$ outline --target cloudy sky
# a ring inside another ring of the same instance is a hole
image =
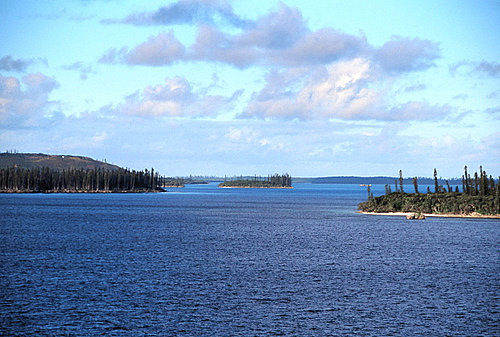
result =
[[[288,173],[294,176],[369,175],[397,175],[400,168],[408,176],[431,176],[435,167],[443,178],[460,176],[464,165],[476,169],[481,165],[491,174],[500,175],[500,1],[432,0],[417,1],[271,0],[254,1],[196,0],[160,1],[86,0],[20,1],[0,0],[0,151],[85,155],[135,169],[154,168],[166,176]]]

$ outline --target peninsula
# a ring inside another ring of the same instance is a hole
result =
[[[435,184],[433,193],[428,187],[427,193],[419,193],[417,179],[413,178],[415,193],[405,193],[403,185],[402,172],[400,171],[399,187],[396,180],[396,191],[392,192],[390,187],[386,185],[386,194],[378,197],[373,198],[368,185],[368,200],[359,204],[358,208],[362,213],[369,214],[398,215],[406,215],[410,218],[423,218],[427,216],[460,217],[477,217],[500,218],[500,184],[492,176],[488,177],[481,167],[479,173],[475,173],[472,179],[465,166],[465,172],[462,178],[462,193],[457,186],[454,191],[448,184],[446,188],[438,184],[437,171],[434,169]]]
[[[86,157],[66,155],[55,155],[20,153],[1,153],[0,158],[0,192],[7,193],[113,193],[165,192],[163,187],[172,180],[159,175],[154,169],[138,171],[123,168]]]

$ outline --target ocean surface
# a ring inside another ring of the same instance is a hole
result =
[[[500,336],[500,220],[431,218],[421,221],[409,221],[401,217],[361,215],[355,212],[357,203],[366,200],[366,190],[356,185],[326,185],[296,184],[294,189],[220,189],[214,184],[188,186],[168,193],[146,194],[0,194],[0,335],[11,336],[372,336]],[[383,192],[384,186],[374,186],[375,194]]]

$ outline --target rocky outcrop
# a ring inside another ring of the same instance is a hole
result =
[[[409,220],[421,220],[425,219],[425,215],[421,213],[413,213],[409,214],[405,217]]]

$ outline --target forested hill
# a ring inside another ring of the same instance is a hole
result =
[[[150,192],[164,192],[163,188],[167,183],[167,179],[151,168],[151,170],[137,171],[112,165],[86,157],[61,155],[30,154],[4,153],[0,156],[0,193],[35,193],[39,192],[48,193],[120,193],[131,192],[135,193]]]
[[[110,164],[87,157],[80,156],[62,155],[32,154],[34,153],[0,153],[0,169],[6,169],[14,167],[27,169],[40,168],[48,168],[52,170],[85,169],[83,170],[92,169],[116,170],[121,168],[119,166]]]

